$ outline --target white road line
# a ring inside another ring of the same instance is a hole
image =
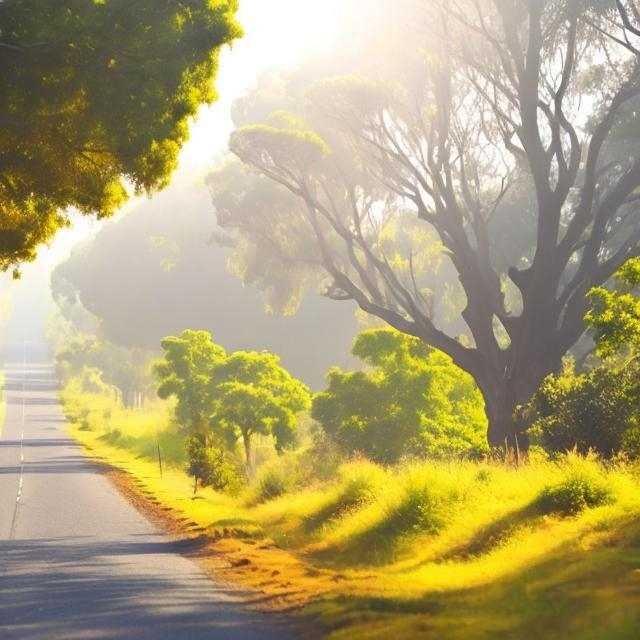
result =
[[[9,539],[14,539],[19,505],[22,495],[24,480],[24,463],[25,459],[24,452],[25,424],[25,404],[26,382],[26,342],[23,342],[23,370],[22,393],[21,437],[20,448],[20,471],[17,494],[10,532]]]

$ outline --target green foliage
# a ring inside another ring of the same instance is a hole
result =
[[[310,406],[309,390],[279,365],[279,358],[267,352],[236,352],[228,356],[223,348],[213,342],[211,334],[205,331],[184,330],[178,337],[167,337],[161,343],[166,358],[155,363],[153,369],[158,381],[158,395],[162,398],[176,397],[175,418],[189,433],[206,439],[212,431],[217,438],[226,440],[232,450],[239,438],[243,441],[247,466],[252,469],[251,442],[255,435],[271,436],[278,452],[296,443],[297,416]]]
[[[164,399],[172,396],[176,397],[175,417],[180,425],[191,433],[206,433],[208,426],[208,421],[213,405],[211,381],[212,370],[218,364],[224,361],[226,354],[223,348],[213,342],[211,334],[205,331],[184,330],[178,337],[167,337],[160,342],[164,353],[164,359],[153,364],[153,371],[158,382],[157,394]]]
[[[206,440],[198,436],[192,436],[186,439],[186,450],[189,464],[186,472],[195,479],[194,489],[197,489],[198,482],[202,487],[211,487],[217,491],[234,491],[239,487],[239,478],[235,467],[228,459],[223,449],[215,446],[207,445]]]
[[[540,493],[537,503],[545,512],[556,512],[566,515],[575,515],[588,508],[596,507],[613,502],[615,498],[614,490],[606,474],[593,456],[582,457],[575,454],[570,454],[558,462],[560,477],[553,483],[545,486]]]
[[[378,466],[365,460],[359,460],[339,466],[335,486],[328,489],[326,493],[326,499],[317,509],[307,516],[306,521],[307,528],[312,529],[331,523],[331,522],[347,515],[350,511],[354,511],[375,499],[378,491],[385,483],[386,477],[383,470]]]
[[[91,392],[104,392],[110,387],[112,391],[116,391],[125,406],[129,407],[134,406],[139,395],[144,399],[152,395],[149,367],[152,356],[148,351],[140,349],[127,349],[95,336],[77,335],[57,351],[55,358],[57,373],[64,382],[73,377],[81,377],[86,391]]]
[[[179,150],[188,137],[188,121],[202,104],[214,101],[213,81],[217,70],[219,49],[242,34],[233,16],[237,8],[237,0],[198,0],[194,2],[144,0],[140,2],[78,2],[74,0],[13,0],[0,6],[0,96],[0,174],[4,177],[0,185],[0,269],[4,270],[22,261],[34,259],[36,246],[50,239],[57,229],[68,222],[64,210],[70,207],[102,217],[111,215],[127,198],[125,183],[132,184],[138,193],[164,187],[176,165]]]
[[[387,472],[383,483],[380,478],[380,472],[372,474],[372,487],[376,492],[375,498],[362,500],[357,509],[343,511],[343,521],[336,522],[336,531],[346,537],[341,551],[356,563],[380,564],[392,561],[401,550],[405,550],[417,537],[434,536],[449,526],[457,507],[465,501],[469,478],[456,472],[455,468],[448,469],[428,463],[400,466]]]
[[[626,458],[634,460],[640,459],[640,427],[634,426],[625,431],[622,436],[622,441],[621,452]]]
[[[251,441],[254,435],[272,436],[277,450],[281,451],[295,444],[297,420],[299,414],[310,407],[310,395],[305,385],[291,376],[279,363],[279,358],[267,352],[236,352],[214,366],[211,373],[212,410],[210,414],[210,423],[213,429],[223,434],[232,441],[242,438],[247,464],[251,469]]]
[[[640,259],[635,258],[626,262],[615,274],[615,287],[608,289],[601,287],[592,289],[587,295],[591,308],[584,319],[593,331],[596,342],[596,354],[605,360],[590,370],[577,375],[571,366],[559,375],[547,377],[524,411],[533,424],[533,433],[538,433],[546,450],[567,452],[575,448],[584,454],[593,449],[603,456],[610,457],[622,451],[629,457],[635,457],[640,451],[636,443],[640,405],[640,371],[636,357],[640,343],[640,301],[635,292],[640,283]]]
[[[616,274],[617,288],[610,290],[601,287],[592,289],[588,295],[592,308],[585,318],[587,323],[594,331],[597,342],[597,354],[604,358],[615,355],[625,350],[637,350],[640,345],[640,299],[633,292],[640,284],[640,258],[635,258],[626,262]]]
[[[312,131],[293,129],[289,128],[290,121],[286,120],[281,128],[261,124],[245,126],[237,130],[232,134],[230,142],[230,149],[240,157],[250,157],[267,170],[277,168],[286,167],[297,174],[307,172],[323,158],[329,155],[330,149],[326,142],[316,133]]]
[[[626,430],[638,425],[638,412],[640,408],[640,378],[637,366],[633,365],[621,368],[603,365],[577,376],[571,367],[560,375],[548,377],[529,403],[525,412],[533,422],[532,433],[539,438],[546,450],[552,452],[567,452],[576,449],[584,454],[593,449],[605,457],[610,457],[620,451]]]
[[[369,370],[346,373],[334,368],[328,375],[328,389],[314,397],[312,415],[347,453],[361,452],[371,459],[382,463],[393,463],[406,455],[437,456],[460,455],[478,455],[486,450],[485,439],[486,423],[481,396],[471,377],[456,367],[447,356],[433,349],[420,340],[390,329],[376,329],[362,332],[354,343],[353,354],[369,365]]]

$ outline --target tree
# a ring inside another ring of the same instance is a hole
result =
[[[486,420],[483,413],[481,396],[472,378],[454,365],[449,357],[433,349],[420,340],[391,329],[375,329],[362,332],[354,341],[353,354],[365,362],[370,370],[346,373],[336,368],[328,373],[328,389],[314,396],[312,415],[343,450],[351,454],[359,451],[378,463],[395,463],[404,455],[437,456],[478,454],[485,450]]]
[[[220,224],[241,234],[247,256],[270,254],[288,266],[323,275],[328,297],[355,300],[363,310],[451,356],[454,363],[474,377],[484,398],[490,444],[526,447],[525,425],[514,419],[514,408],[528,400],[548,374],[559,370],[563,356],[585,332],[586,292],[607,281],[626,260],[640,253],[640,221],[637,211],[640,164],[636,112],[640,99],[640,10],[632,0],[585,1],[569,0],[433,0],[427,3],[407,3],[413,12],[398,19],[393,47],[371,47],[359,75],[325,79],[300,92],[301,74],[284,89],[291,115],[278,114],[237,129],[230,140],[233,153],[263,178],[248,174],[244,198],[225,197],[223,180],[214,180],[211,187]],[[435,316],[428,273],[421,271],[415,243],[402,243],[387,234],[389,222],[406,217],[437,234],[464,301],[460,316],[466,326],[467,341],[444,330]],[[294,201],[264,213],[265,181]],[[253,201],[261,215],[253,215],[248,204]],[[507,262],[513,247],[524,247]],[[390,59],[375,57],[376,48]]]
[[[164,359],[155,363],[153,368],[158,384],[157,392],[160,398],[166,399],[172,396],[176,398],[175,416],[178,424],[192,436],[199,436],[205,440],[209,430],[209,419],[213,404],[211,379],[214,368],[225,362],[226,354],[223,348],[213,342],[211,335],[205,331],[184,330],[178,337],[168,337],[160,342],[164,353]]]
[[[112,214],[126,199],[125,184],[131,184],[136,192],[148,192],[165,186],[176,163],[179,150],[188,136],[188,122],[202,104],[215,100],[213,85],[220,49],[242,33],[232,17],[237,9],[237,0],[144,0],[137,2],[114,0],[79,2],[75,0],[7,0],[0,3],[0,190],[0,269],[4,270],[35,257],[36,246],[50,239],[57,229],[69,222],[65,211],[70,208],[104,217]]]
[[[278,356],[265,352],[236,352],[213,368],[211,376],[211,392],[213,399],[213,409],[209,421],[214,430],[224,434],[232,441],[242,439],[248,473],[252,471],[251,446],[254,435],[272,436],[278,451],[288,448],[296,442],[296,431],[298,415],[310,407],[310,395],[305,385],[294,378],[280,366]]]
[[[63,379],[73,375],[85,377],[89,385],[98,388],[95,384],[99,379],[103,385],[109,385],[117,391],[125,407],[138,407],[148,393],[153,393],[149,372],[149,367],[153,354],[140,349],[129,350],[97,337],[77,334],[64,345],[56,354],[56,365],[59,374]]]
[[[204,487],[210,486],[217,491],[223,491],[235,488],[238,479],[235,468],[232,463],[227,460],[225,453],[221,448],[207,445],[200,436],[190,436],[186,442],[187,456],[189,463],[187,470],[188,474],[194,477],[194,496],[196,495],[199,482]]]
[[[125,216],[105,223],[96,234],[75,248],[69,259],[56,267],[51,276],[52,295],[61,311],[83,333],[99,333],[115,344],[156,350],[162,337],[179,333],[186,326],[212,331],[218,343],[228,349],[266,349],[280,355],[287,369],[295,376],[316,389],[321,389],[327,369],[336,362],[342,363],[352,341],[359,328],[352,305],[338,305],[314,292],[306,296],[296,316],[281,318],[265,312],[260,291],[246,286],[228,270],[229,250],[203,241],[202,230],[212,226],[208,195],[204,193],[195,193],[188,178],[189,189],[180,181],[151,200],[145,199]],[[89,311],[100,324],[99,329],[85,328],[81,322]]]

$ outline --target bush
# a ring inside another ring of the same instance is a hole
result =
[[[239,479],[235,466],[227,460],[224,451],[219,448],[206,445],[200,437],[189,437],[186,442],[186,446],[189,463],[187,472],[195,478],[194,494],[198,483],[204,487],[210,486],[217,491],[231,491],[238,487]]]
[[[374,499],[347,519],[338,523],[333,543],[350,562],[369,564],[377,564],[389,562],[404,548],[408,548],[415,536],[436,534],[443,529],[461,502],[464,490],[457,474],[441,464],[422,463],[389,470],[382,486],[376,488]],[[462,485],[467,484],[464,478]]]
[[[634,427],[625,432],[622,437],[622,447],[621,451],[625,458],[632,460],[640,459],[640,427]]]
[[[437,533],[446,524],[446,516],[450,514],[448,508],[458,495],[457,491],[446,483],[440,486],[432,481],[428,474],[422,477],[415,471],[408,478],[396,502],[385,506],[385,518],[378,524],[377,529],[392,538],[403,535],[421,532],[432,534]]]
[[[456,366],[448,356],[428,346],[420,340],[391,329],[378,329],[361,332],[354,342],[353,353],[369,366],[368,370],[346,373],[336,368],[328,373],[328,388],[314,397],[312,415],[347,455],[362,453],[375,462],[392,465],[407,456],[423,456],[436,457],[467,456],[476,457],[487,451],[486,436],[486,418],[480,393],[472,378]]]
[[[560,513],[564,515],[575,515],[586,509],[604,505],[613,502],[615,497],[613,489],[602,467],[593,456],[582,457],[575,453],[571,453],[558,463],[559,479],[543,488],[538,498],[538,504],[545,513]]]
[[[584,455],[593,450],[605,458],[613,457],[623,448],[627,431],[637,426],[640,403],[640,378],[637,365],[620,369],[604,365],[587,373],[576,375],[572,369],[565,370],[561,376],[549,376],[524,411],[533,423],[531,431],[547,451],[565,453],[575,449]],[[633,436],[629,435],[630,449]]]
[[[276,498],[284,494],[291,488],[294,483],[291,476],[286,471],[282,464],[273,463],[269,463],[259,471],[254,484],[254,489],[251,502],[255,504],[263,503]]]
[[[250,506],[272,500],[282,495],[302,488],[317,481],[327,481],[335,479],[339,467],[343,458],[333,443],[321,432],[312,434],[310,443],[305,447],[292,451],[286,451],[269,460],[262,465],[248,488],[246,501]]]

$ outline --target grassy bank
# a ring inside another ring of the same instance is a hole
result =
[[[106,396],[82,393],[71,385],[62,393],[72,432],[96,457],[126,472],[126,484],[169,528],[205,538],[200,559],[217,574],[252,587],[257,605],[291,608],[329,638],[439,638],[472,640],[489,638],[632,639],[640,633],[640,490],[637,470],[626,464],[604,466],[596,460],[569,456],[558,461],[535,460],[519,469],[497,462],[418,462],[387,469],[359,459],[341,463],[317,450],[303,450],[266,465],[242,494],[232,497],[204,489],[192,500],[192,480],[184,473],[179,434],[170,427],[168,408],[160,403],[143,412],[124,410]],[[161,478],[157,458],[157,442],[165,459]]]

